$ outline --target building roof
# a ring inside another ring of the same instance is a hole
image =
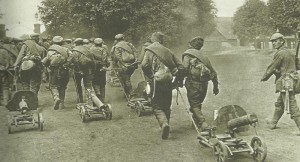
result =
[[[233,32],[233,17],[217,17],[215,21],[216,21],[216,29],[227,39],[237,39],[237,37]]]

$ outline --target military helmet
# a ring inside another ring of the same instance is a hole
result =
[[[163,43],[164,41],[164,39],[165,35],[161,32],[154,32],[151,36],[151,42],[156,42]]]
[[[204,39],[199,36],[192,38],[189,42],[190,45],[194,48],[198,50],[200,50],[202,48],[204,41]]]
[[[73,41],[76,43],[83,42],[83,39],[81,38],[77,38]]]
[[[96,38],[94,41],[95,44],[102,44],[103,43],[103,39],[99,38]]]
[[[35,63],[31,60],[25,60],[27,61],[23,61],[23,63],[21,65],[21,70],[26,71],[32,69],[35,65]]]
[[[280,38],[284,39],[284,37],[281,33],[277,32],[275,33],[271,36],[270,41],[273,41]]]
[[[117,34],[115,37],[116,40],[123,39],[124,37],[124,35],[122,34]]]
[[[63,41],[63,37],[59,36],[54,36],[52,40],[54,43],[61,43]]]
[[[90,43],[89,42],[89,40],[87,39],[83,39],[83,43],[86,44]]]
[[[38,33],[34,33],[29,36],[32,38],[39,37],[41,35]]]

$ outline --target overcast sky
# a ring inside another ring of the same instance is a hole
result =
[[[43,0],[0,0],[0,10],[5,14],[2,20],[0,18],[0,23],[2,23],[6,24],[6,28],[8,29],[7,34],[8,36],[17,37],[18,37],[24,34],[28,34],[32,33],[33,29],[33,24],[36,22],[35,13],[37,13],[37,5]],[[232,17],[237,9],[239,7],[243,5],[246,0],[213,0],[215,3],[216,7],[218,10],[217,16],[222,17]],[[263,0],[266,1],[268,0]]]

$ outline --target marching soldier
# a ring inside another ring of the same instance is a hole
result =
[[[49,47],[47,55],[42,61],[45,67],[49,68],[49,82],[54,101],[54,105],[53,107],[55,110],[64,108],[65,92],[66,88],[67,90],[67,85],[69,81],[69,72],[67,60],[72,54],[70,50],[68,48],[62,47],[63,39],[61,36],[54,36],[52,40],[53,44]]]
[[[180,62],[170,50],[164,46],[164,35],[160,32],[154,32],[151,37],[152,44],[145,48],[145,54],[144,58],[142,62],[142,69],[145,75],[149,78],[148,83],[149,81],[152,91],[152,100],[151,100],[153,111],[155,116],[158,121],[159,125],[162,129],[162,139],[167,139],[169,135],[170,126],[169,126],[171,111],[170,107],[172,102],[172,91],[173,87],[172,84],[173,76],[177,76],[175,80],[182,83],[183,77],[179,75],[183,75],[184,68]]]
[[[124,35],[122,34],[117,34],[115,37],[116,43],[112,48],[112,54],[111,52],[112,60],[112,65],[116,65],[117,67],[122,69],[118,72],[118,77],[120,81],[123,86],[124,90],[127,99],[128,101],[131,97],[132,89],[131,79],[130,81],[131,76],[137,68],[136,50],[134,46],[130,43],[125,41],[124,39]]]
[[[106,76],[106,68],[109,67],[108,56],[108,51],[104,48],[102,47],[103,43],[103,41],[101,38],[98,38],[94,39],[94,46],[92,46],[90,50],[93,55],[94,55],[95,63],[95,69],[93,81],[93,87],[95,91],[97,97],[103,102],[105,101],[105,94]]]
[[[20,51],[16,61],[14,65],[17,71],[18,68],[20,71],[21,80],[22,84],[24,90],[30,90],[34,92],[38,95],[38,94],[40,87],[42,74],[42,70],[41,57],[45,55],[46,51],[45,49],[37,44],[39,40],[39,34],[35,33],[30,35],[31,39],[30,40],[26,40]]]
[[[189,43],[189,48],[183,53],[182,57],[183,61],[183,65],[186,69],[186,73],[187,77],[186,80],[185,85],[187,92],[187,96],[190,106],[190,110],[193,114],[193,118],[197,125],[203,130],[209,126],[205,121],[205,119],[201,110],[202,108],[202,104],[206,96],[208,87],[208,81],[212,80],[213,84],[213,92],[216,96],[219,93],[217,73],[212,66],[208,58],[204,56],[200,51],[203,45],[204,41],[201,37],[194,37]]]
[[[280,93],[275,104],[275,109],[272,120],[268,122],[269,128],[271,129],[275,129],[279,120],[282,116],[284,112],[285,105],[284,102],[286,95],[286,93],[289,93],[289,104],[288,102],[291,117],[295,122],[300,131],[300,113],[295,97],[295,93],[293,89],[291,91],[283,88],[285,87],[283,84],[285,79],[290,79],[291,81],[290,74],[296,71],[295,60],[295,55],[288,50],[284,47],[285,42],[284,37],[281,33],[276,33],[271,36],[270,40],[272,43],[274,48],[277,50],[271,63],[268,67],[261,80],[262,81],[266,81],[274,74],[276,77],[275,84],[276,82],[276,93]]]

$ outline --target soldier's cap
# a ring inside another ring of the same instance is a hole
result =
[[[165,35],[161,32],[154,32],[151,36],[150,40],[151,38],[151,42],[156,42],[163,43],[163,42]]]
[[[72,41],[72,39],[66,39],[63,41],[71,43]]]
[[[89,40],[87,39],[83,39],[83,43],[87,44],[88,42],[89,44]]]
[[[122,34],[117,34],[115,37],[116,40],[123,39],[124,37],[124,35]]]
[[[52,40],[54,43],[61,43],[63,41],[63,37],[59,36],[54,36]]]
[[[284,39],[284,37],[281,33],[277,32],[275,33],[271,36],[270,41],[273,41],[280,38]]]
[[[41,35],[37,33],[34,33],[29,36],[32,38],[39,37]]]
[[[103,43],[103,39],[99,38],[96,38],[94,41],[95,44],[102,44]]]
[[[76,43],[84,42],[83,41],[83,39],[81,38],[77,38],[73,41]]]
[[[21,65],[21,70],[25,71],[28,70],[32,69],[35,65],[35,63],[31,60],[28,60],[24,61]]]
[[[199,36],[192,38],[189,42],[190,45],[194,48],[200,50],[202,48],[204,41],[204,39]]]

